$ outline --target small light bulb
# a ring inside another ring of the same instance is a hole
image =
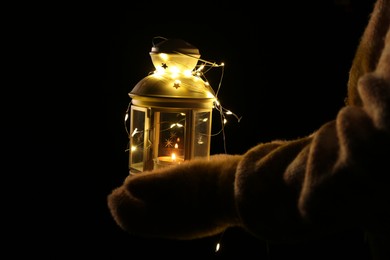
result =
[[[216,247],[215,252],[218,252],[220,248],[220,243],[217,243]]]

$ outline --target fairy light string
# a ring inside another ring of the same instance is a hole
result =
[[[218,88],[214,89],[215,93],[213,108],[219,113],[221,128],[215,133],[208,134],[211,136],[216,136],[221,134],[222,136],[224,153],[227,153],[226,140],[225,127],[228,121],[228,116],[233,116],[237,121],[239,123],[242,117],[240,117],[234,113],[230,110],[225,108],[218,99],[218,95],[221,89],[222,83],[224,77],[224,73],[225,63],[218,64],[215,62],[211,62],[203,59],[179,52],[174,52],[177,54],[189,56],[196,59],[200,62],[191,72],[193,76],[201,78],[206,84],[210,85],[206,75],[211,69],[216,68],[221,68],[221,72],[217,87]],[[131,100],[128,104],[125,114],[124,122],[125,130],[129,139],[127,147],[125,151],[129,151],[130,147],[130,138],[137,134],[143,134],[143,130],[135,128],[132,133],[129,133],[128,122],[130,116]],[[223,237],[224,233],[223,231],[220,235],[215,247],[215,253],[219,252],[221,248],[221,241]],[[170,128],[177,127],[182,127],[183,125],[179,122],[172,124]],[[151,74],[159,73],[158,69],[155,70],[148,73]],[[166,40],[166,38],[162,37],[155,37],[154,39],[160,38]],[[130,149],[137,149],[135,146]],[[162,129],[165,130],[170,130],[168,129]]]
[[[192,72],[192,75],[201,78],[206,84],[210,84],[205,74],[213,68],[221,68],[221,73],[217,88],[215,91],[215,98],[213,106],[213,110],[214,109],[219,112],[220,118],[221,128],[215,133],[209,134],[212,136],[216,136],[222,134],[223,144],[224,148],[224,152],[227,153],[226,142],[225,126],[228,122],[227,117],[232,116],[236,118],[237,122],[240,122],[241,118],[230,110],[223,107],[221,103],[218,99],[218,95],[222,85],[224,74],[225,63],[216,64],[216,62],[212,62],[202,59],[194,57],[190,55],[179,52],[174,52],[177,54],[188,56],[198,59],[202,64],[198,64]],[[126,110],[124,122],[126,133],[130,138],[130,135],[127,122],[130,116],[129,112],[130,114],[131,100],[128,105]],[[157,70],[149,72],[149,74],[157,73]],[[134,131],[131,135],[135,135]],[[129,147],[125,150],[128,151]],[[141,134],[141,131],[137,132]],[[159,38],[166,39],[161,37]]]

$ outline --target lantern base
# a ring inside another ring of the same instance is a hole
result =
[[[139,162],[141,163],[133,163],[130,168],[129,171],[129,172],[131,175],[135,175],[143,172],[143,164],[144,166],[143,162]]]

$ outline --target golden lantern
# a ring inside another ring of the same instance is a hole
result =
[[[129,174],[135,174],[154,169],[179,164],[186,160],[190,160],[197,157],[209,157],[210,153],[212,110],[216,99],[214,91],[207,81],[203,80],[199,73],[198,63],[200,56],[199,50],[192,45],[180,39],[165,39],[152,47],[150,54],[155,71],[138,82],[129,94],[131,101],[129,113],[130,118],[129,135]]]

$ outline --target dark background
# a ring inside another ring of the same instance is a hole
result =
[[[32,14],[35,22],[24,21],[26,32],[21,45],[28,50],[24,60],[29,79],[36,85],[29,85],[25,93],[31,103],[28,114],[34,121],[29,124],[29,136],[36,137],[26,147],[40,147],[28,153],[29,171],[33,168],[34,175],[29,175],[27,185],[35,192],[23,197],[23,204],[28,210],[19,215],[21,225],[16,226],[25,235],[17,237],[17,241],[26,243],[29,252],[55,259],[61,256],[110,259],[139,259],[147,257],[176,257],[182,259],[193,256],[197,259],[284,259],[288,258],[311,259],[369,259],[367,242],[360,231],[352,230],[316,241],[292,245],[278,245],[259,240],[239,229],[229,229],[223,235],[192,241],[175,241],[135,237],[122,231],[112,219],[107,208],[106,199],[111,190],[120,185],[128,174],[128,154],[125,150],[128,140],[124,125],[124,115],[130,100],[128,94],[136,83],[153,70],[149,54],[154,37],[180,38],[197,47],[205,60],[225,63],[224,77],[218,97],[223,106],[243,118],[239,122],[232,116],[225,129],[225,144],[222,134],[212,138],[211,153],[243,153],[256,144],[277,139],[291,139],[308,135],[326,122],[335,118],[337,112],[344,104],[349,69],[360,37],[368,20],[374,1],[347,0],[329,1],[274,1],[254,3],[217,4],[210,7],[204,3],[190,7],[174,6],[167,3],[141,3],[133,6],[117,5],[113,3],[66,5]],[[217,87],[221,69],[215,68],[206,75],[213,87]],[[222,249],[216,254],[213,249],[220,239]],[[217,130],[221,123],[214,114],[213,125]]]

